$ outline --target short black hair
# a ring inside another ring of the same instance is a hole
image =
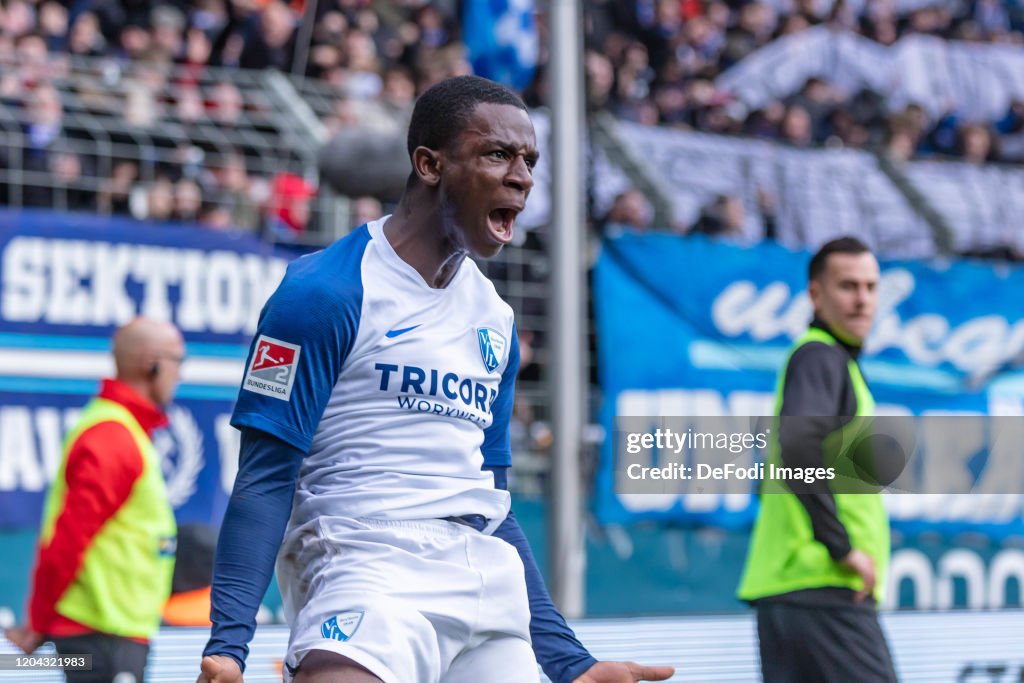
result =
[[[860,240],[851,236],[844,236],[825,243],[815,254],[810,261],[808,269],[808,280],[814,280],[824,273],[829,256],[836,253],[847,254],[871,253],[870,248]]]
[[[477,106],[481,104],[497,104],[513,106],[526,111],[527,107],[517,94],[503,85],[477,76],[459,76],[444,80],[430,88],[420,96],[415,105],[408,130],[407,149],[410,159],[415,149],[420,146],[438,150],[448,147],[468,124]]]

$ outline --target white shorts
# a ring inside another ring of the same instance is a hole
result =
[[[292,681],[292,672],[310,650],[334,651],[360,664],[387,683],[537,683],[540,675],[530,644],[529,627],[530,615],[522,562],[515,548],[501,539],[483,534],[467,526],[440,520],[394,521],[327,517],[291,530],[278,558],[277,575],[291,632],[284,668],[286,682]]]

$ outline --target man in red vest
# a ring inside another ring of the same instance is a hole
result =
[[[29,654],[45,640],[53,640],[59,655],[92,655],[91,671],[66,671],[69,683],[100,681],[142,681],[152,635],[158,630],[162,608],[170,592],[176,541],[176,525],[162,477],[159,456],[150,439],[153,430],[168,424],[162,407],[170,402],[179,381],[185,346],[181,334],[172,324],[138,317],[116,331],[113,347],[117,378],[104,380],[99,394],[85,408],[79,420],[64,440],[63,459],[46,501],[28,612],[30,624],[5,631],[9,640]]]

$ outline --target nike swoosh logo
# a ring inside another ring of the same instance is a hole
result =
[[[405,328],[392,330],[387,331],[385,336],[388,338],[395,338],[417,328],[422,324],[418,324],[413,326]]]

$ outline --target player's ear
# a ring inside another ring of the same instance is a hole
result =
[[[437,150],[433,150],[424,146],[419,146],[414,151],[412,157],[413,168],[414,172],[422,183],[428,186],[433,187],[439,184],[444,160],[443,153]]]

